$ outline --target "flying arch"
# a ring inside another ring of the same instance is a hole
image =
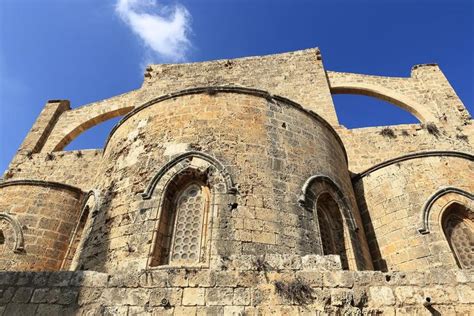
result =
[[[116,109],[93,116],[82,122],[65,133],[59,141],[54,146],[53,151],[60,151],[64,149],[64,148],[81,134],[87,130],[104,122],[108,120],[112,119],[116,117],[122,116],[130,112],[135,107],[125,107]]]
[[[340,82],[342,83],[337,82],[331,82],[330,87],[331,94],[351,94],[362,95],[377,98],[393,104],[410,113],[423,123],[438,121],[430,112],[426,110],[424,106],[416,101],[394,90],[377,85],[368,83],[356,82]]]

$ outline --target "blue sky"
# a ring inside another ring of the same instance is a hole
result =
[[[321,48],[325,67],[329,70],[393,76],[409,76],[412,65],[420,63],[438,63],[471,113],[473,113],[474,35],[474,0],[373,0],[284,1],[272,0],[191,0],[169,1],[138,0],[1,0],[0,5],[0,173],[4,170],[48,99],[70,99],[73,108],[140,87],[143,77],[143,68],[146,63],[177,62],[189,62],[277,53],[319,46]],[[334,97],[340,122],[349,128],[417,122],[413,117],[394,106],[367,97],[339,95]],[[101,147],[114,120],[94,128],[80,136],[68,148],[94,148]]]

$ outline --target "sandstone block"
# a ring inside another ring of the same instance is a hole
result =
[[[206,289],[206,297],[207,305],[231,305],[233,300],[233,288],[227,288],[221,287],[219,288],[210,288]]]
[[[390,306],[395,304],[395,298],[393,292],[391,288],[386,286],[373,286],[369,288],[370,305],[375,307]]]
[[[187,306],[189,305],[193,306],[198,305],[205,305],[205,289],[203,288],[185,288],[184,287],[183,292],[182,304]]]

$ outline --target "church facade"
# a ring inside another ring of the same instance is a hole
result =
[[[474,305],[474,169],[472,144],[474,133],[470,115],[437,64],[415,65],[409,77],[388,77],[329,71],[325,70],[319,48],[281,54],[188,64],[152,65],[147,68],[141,88],[104,100],[71,109],[68,100],[48,100],[0,182],[0,310],[6,314],[168,315],[365,314],[469,314]],[[420,123],[352,129],[339,124],[332,98],[333,94],[361,94],[389,101],[414,115]],[[84,131],[117,116],[123,116],[100,149],[65,151],[65,147]]]

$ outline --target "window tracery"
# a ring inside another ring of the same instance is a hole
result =
[[[209,201],[210,191],[208,186],[203,183],[202,175],[200,181],[196,175],[183,179],[179,179],[173,184],[168,189],[165,194],[160,216],[158,229],[156,235],[155,248],[151,264],[152,266],[165,265],[191,265],[198,264],[205,261],[207,235]]]
[[[474,216],[471,210],[457,203],[454,203],[448,207],[444,214],[442,224],[444,233],[455,258],[459,266],[464,269],[469,269],[474,267]]]

